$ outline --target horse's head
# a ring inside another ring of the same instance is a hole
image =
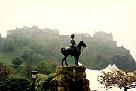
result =
[[[78,45],[84,48],[85,46],[86,48],[86,44],[82,41],[80,41]]]

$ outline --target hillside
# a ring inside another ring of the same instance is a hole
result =
[[[42,61],[46,61],[47,64],[61,65],[61,60],[63,56],[60,52],[60,48],[62,47],[69,46],[70,44],[70,35],[60,35],[58,30],[53,30],[48,28],[42,29],[37,28],[39,27],[34,26],[30,28],[31,27],[26,27],[21,28],[17,28],[13,30],[9,30],[7,33],[7,37],[5,38],[0,38],[0,61],[9,64],[13,63],[10,61],[16,57],[20,57],[24,59],[23,64],[27,63],[25,62],[31,59],[30,64],[34,67],[36,66],[38,62]],[[86,44],[88,46],[84,49],[82,55],[81,53],[80,62],[84,65],[88,67],[86,68],[94,69],[98,70],[103,69],[109,65],[110,64],[116,64],[117,67],[123,70],[136,70],[136,65],[135,61],[132,56],[131,57],[130,51],[123,47],[124,46],[120,47],[117,46],[117,42],[113,40],[113,37],[111,33],[106,33],[101,31],[99,32],[95,32],[93,36],[92,36],[88,34],[76,34],[75,37],[77,45],[79,41],[79,40],[83,40]],[[74,63],[73,58],[68,57],[68,63],[72,65],[74,65]]]

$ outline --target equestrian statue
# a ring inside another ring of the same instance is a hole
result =
[[[72,46],[61,48],[61,52],[64,56],[64,58],[62,60],[62,66],[65,66],[63,64],[64,60],[67,67],[68,65],[66,61],[66,59],[69,55],[74,56],[75,60],[75,65],[78,66],[78,60],[81,53],[82,48],[86,47],[86,44],[82,41],[79,42],[77,46],[74,39],[74,34],[71,34],[71,43],[70,41],[71,45]]]

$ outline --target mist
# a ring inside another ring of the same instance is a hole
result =
[[[5,0],[0,0],[0,14],[1,12],[0,19],[0,33],[2,33],[2,36],[6,36],[6,31],[14,29],[17,27],[29,26],[30,27],[34,25],[38,26],[40,28],[45,28],[45,27],[53,29],[58,29],[60,32],[60,34],[82,33],[88,33],[92,35],[96,31],[101,31],[108,32],[108,33],[112,32],[115,41],[118,41],[118,46],[123,46],[131,51],[131,53],[136,60],[136,54],[135,49],[136,51],[135,45],[136,47],[135,38],[136,34],[135,29],[136,29],[135,25],[136,21],[136,4],[135,6],[136,1],[134,0],[82,0],[65,0],[67,1],[61,0],[18,0],[11,0],[13,1]]]

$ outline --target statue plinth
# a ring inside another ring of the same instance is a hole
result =
[[[91,91],[89,87],[89,81],[90,80],[86,79],[86,75],[85,70],[87,69],[83,66],[65,66],[67,67],[62,66],[58,66],[56,70],[56,75],[51,82],[51,91]]]

